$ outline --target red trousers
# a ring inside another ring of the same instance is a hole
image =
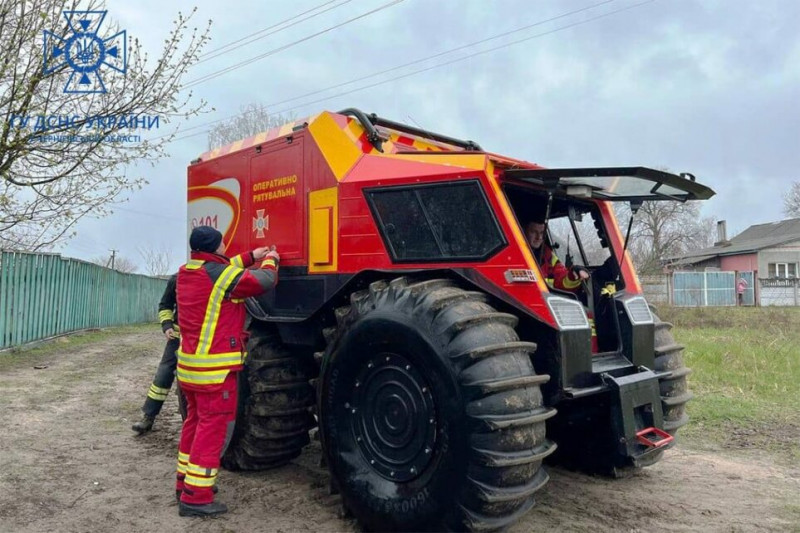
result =
[[[211,392],[184,389],[187,403],[187,416],[184,422],[179,443],[176,490],[182,491],[181,501],[188,504],[199,505],[212,503],[214,499],[213,489],[220,464],[220,457],[226,443],[230,438],[235,421],[237,406],[237,372],[230,372],[219,390]]]

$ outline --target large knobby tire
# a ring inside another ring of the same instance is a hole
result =
[[[676,343],[671,331],[672,324],[660,320],[657,315],[653,313],[655,324],[655,371],[660,374],[659,382],[664,422],[664,429],[673,435],[688,422],[689,417],[686,411],[686,403],[693,398],[693,394],[688,390],[687,377],[692,371],[685,366],[683,359],[684,346]]]
[[[516,521],[533,506],[533,494],[549,480],[541,461],[556,449],[545,435],[545,421],[556,413],[543,405],[540,387],[549,377],[535,374],[529,354],[535,350],[535,344],[520,341],[514,329],[518,318],[495,310],[481,293],[462,290],[448,280],[410,281],[402,277],[388,283],[381,281],[351,295],[351,305],[336,310],[337,328],[327,334],[332,339],[324,356],[318,396],[322,442],[334,484],[341,493],[344,505],[368,530],[407,530],[448,529],[479,531],[500,529]]]
[[[315,424],[309,410],[314,402],[314,392],[308,381],[315,375],[315,367],[312,356],[293,352],[283,346],[277,333],[266,326],[260,326],[252,330],[248,348],[249,353],[243,370],[239,376],[237,420],[232,438],[222,457],[222,466],[230,470],[261,470],[282,466],[301,454],[302,448],[310,442],[308,431]]]
[[[683,360],[684,345],[677,344],[671,332],[673,325],[663,321],[656,315],[655,311],[651,306],[651,310],[655,324],[655,357],[654,370],[659,376],[659,385],[663,418],[664,430],[674,436],[680,428],[688,423],[689,417],[686,411],[686,403],[693,398],[693,394],[688,390],[687,376],[692,372],[685,364]],[[663,451],[650,455],[646,460],[638,462],[637,467],[651,466],[662,459]],[[616,475],[623,477],[636,468],[617,469]]]

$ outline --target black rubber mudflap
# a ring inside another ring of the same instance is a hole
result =
[[[535,374],[529,355],[537,345],[520,341],[515,331],[517,317],[498,312],[486,303],[484,294],[462,290],[447,280],[411,281],[401,278],[388,282],[376,282],[351,296],[351,305],[336,311],[338,326],[323,360],[318,401],[322,441],[331,473],[346,506],[367,529],[376,531],[445,529],[479,531],[502,529],[516,521],[533,506],[534,494],[549,480],[541,461],[556,449],[545,435],[545,421],[556,413],[542,405],[540,386],[549,377]]]

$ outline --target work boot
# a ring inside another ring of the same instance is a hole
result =
[[[154,417],[143,415],[142,419],[131,426],[132,430],[136,432],[140,435],[149,431],[152,429],[154,422]]]
[[[187,504],[183,502],[179,502],[179,516],[211,517],[226,513],[228,509],[226,505],[222,503],[216,502],[200,505]]]

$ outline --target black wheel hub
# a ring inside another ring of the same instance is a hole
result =
[[[374,470],[390,480],[402,482],[411,480],[421,474],[432,459],[436,436],[436,413],[434,399],[427,381],[411,362],[402,356],[391,353],[382,353],[368,361],[355,382],[352,402],[345,405],[351,416],[351,426],[358,448]]]

